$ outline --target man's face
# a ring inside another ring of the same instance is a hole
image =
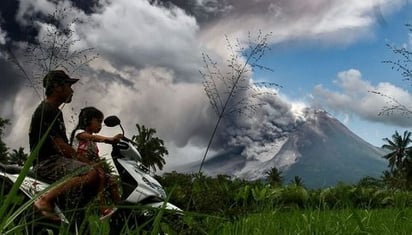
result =
[[[61,102],[66,103],[70,103],[72,100],[73,93],[72,84],[70,83],[65,83],[58,86],[57,86],[55,91],[58,95],[60,99]]]

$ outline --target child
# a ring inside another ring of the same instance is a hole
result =
[[[111,198],[116,205],[120,200],[120,196],[119,191],[114,179],[108,174],[106,174],[102,166],[102,161],[99,156],[99,151],[96,142],[112,143],[116,143],[122,138],[122,134],[119,134],[112,137],[108,137],[95,134],[101,130],[102,123],[104,115],[101,111],[93,107],[87,107],[82,109],[79,115],[79,119],[78,124],[71,134],[70,142],[77,151],[78,155],[77,156],[78,160],[94,166],[98,171],[101,178],[101,182],[99,186],[99,200],[101,213],[102,217],[99,219],[103,219],[109,216],[115,212],[116,208],[107,208],[104,192],[106,184],[110,190]]]

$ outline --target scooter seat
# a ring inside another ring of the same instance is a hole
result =
[[[9,174],[20,174],[21,170],[22,172],[23,167],[16,165],[11,165],[0,163],[0,171],[2,171]],[[36,178],[36,174],[35,173],[31,168],[27,174],[27,176],[34,178]]]

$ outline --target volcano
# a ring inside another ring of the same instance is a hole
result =
[[[275,167],[282,172],[284,183],[289,183],[295,176],[299,176],[308,188],[321,188],[335,185],[339,182],[350,184],[356,183],[361,179],[368,176],[373,177],[380,177],[383,171],[387,169],[387,161],[381,157],[388,152],[370,144],[352,132],[338,120],[325,111],[321,110],[313,110],[306,112],[304,120],[300,122],[289,132],[273,142],[273,152],[270,156],[249,158],[243,154],[245,147],[239,146],[228,148],[224,151],[206,160],[201,172],[212,176],[222,174],[249,180],[257,180],[266,178],[266,172]],[[197,172],[200,164],[192,164],[179,167],[176,171],[186,173]]]

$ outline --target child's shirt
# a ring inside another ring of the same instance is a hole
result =
[[[78,135],[86,131],[81,129],[80,129],[75,131],[75,137],[73,141],[73,147],[77,152],[77,153],[82,155],[84,156],[91,161],[95,162],[99,161],[99,150],[96,142],[95,142],[91,140],[80,140],[78,139]]]

